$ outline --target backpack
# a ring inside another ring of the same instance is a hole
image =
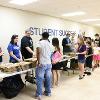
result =
[[[4,79],[3,80],[0,85],[2,93],[3,93],[6,98],[11,99],[14,97],[16,97],[23,88],[24,87],[24,83],[23,83],[20,75],[16,75],[14,76],[8,77]]]

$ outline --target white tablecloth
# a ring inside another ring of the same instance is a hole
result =
[[[29,70],[26,70],[18,72],[10,73],[6,73],[0,72],[0,80],[7,77],[13,76],[18,74],[22,74],[32,71],[32,69],[27,69]]]

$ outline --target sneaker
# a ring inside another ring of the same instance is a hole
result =
[[[40,100],[42,100],[41,96],[39,96],[35,95],[35,99]]]
[[[93,71],[97,68],[93,67],[92,70]]]
[[[84,74],[87,74],[87,71],[85,71]]]
[[[85,74],[82,76],[85,77]]]
[[[51,95],[51,93],[48,93],[44,92],[43,95],[50,97]]]
[[[79,80],[83,79],[84,77],[85,76],[80,76],[79,74]]]
[[[91,72],[88,72],[87,75],[91,75]]]
[[[89,72],[85,72],[85,74],[90,75],[91,75],[91,72],[87,71]]]
[[[57,83],[54,85],[59,86],[59,82],[55,82]]]
[[[97,64],[97,67],[99,67],[99,64]]]

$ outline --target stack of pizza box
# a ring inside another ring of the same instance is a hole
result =
[[[2,63],[4,64],[0,64],[0,68],[1,72],[10,73],[14,72],[22,70],[21,69],[19,63],[13,63],[15,64],[11,63]]]
[[[25,59],[24,61],[32,63],[31,64],[29,67],[32,68],[36,67],[37,62],[37,58],[28,58],[30,59]]]
[[[26,62],[24,61],[19,63],[21,70],[27,70],[31,68],[29,66],[33,63],[31,62]]]
[[[31,68],[32,68],[36,67],[37,59],[35,58],[29,58],[31,59],[26,59],[25,61],[17,63],[4,63],[0,64],[0,68],[1,72],[10,73],[17,72],[30,69]]]
[[[75,57],[77,55],[73,52],[69,53],[68,52],[68,56],[70,56],[70,58]]]

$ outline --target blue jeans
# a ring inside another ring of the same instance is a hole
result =
[[[36,96],[41,96],[42,94],[42,89],[43,83],[45,83],[44,87],[45,87],[45,93],[50,94],[51,92],[51,84],[52,78],[52,74],[51,70],[52,66],[51,64],[45,64],[47,65],[42,65],[36,68],[36,81],[37,87]],[[45,82],[44,81],[45,79]]]

